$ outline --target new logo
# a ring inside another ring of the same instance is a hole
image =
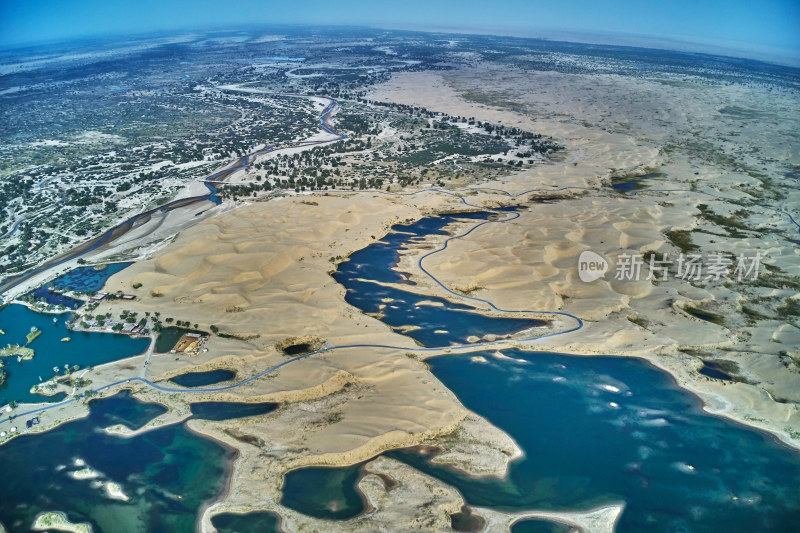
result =
[[[591,282],[604,276],[608,269],[608,263],[604,257],[592,251],[586,250],[581,253],[579,257],[578,272],[580,279],[584,282]]]

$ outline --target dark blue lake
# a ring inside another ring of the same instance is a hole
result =
[[[664,175],[660,173],[650,173],[639,176],[620,180],[612,184],[612,189],[623,192],[629,192],[635,190],[641,189],[645,187],[643,180]]]
[[[529,328],[541,326],[545,323],[536,319],[492,317],[484,316],[474,307],[442,298],[418,294],[414,292],[383,285],[379,283],[409,284],[408,275],[393,269],[399,261],[398,251],[423,240],[429,235],[447,235],[446,227],[454,222],[468,220],[482,221],[497,215],[492,213],[480,212],[424,218],[412,224],[399,224],[392,227],[392,231],[379,241],[350,255],[348,260],[341,263],[333,277],[347,289],[345,300],[366,313],[377,314],[381,320],[397,331],[404,332],[404,326],[416,327],[403,333],[427,347],[439,347],[466,343],[468,337],[489,334],[507,336]]]
[[[228,420],[270,413],[279,407],[279,404],[270,402],[251,403],[249,402],[226,402],[211,401],[207,402],[198,402],[190,404],[190,408],[193,418],[209,420]]]
[[[0,327],[6,334],[0,336],[0,345],[15,344],[24,345],[31,327],[37,327],[43,333],[28,346],[35,351],[34,359],[18,361],[17,357],[4,357],[5,369],[8,373],[7,381],[0,389],[0,406],[13,400],[19,402],[34,402],[51,401],[59,398],[29,393],[31,387],[43,381],[47,381],[55,375],[54,367],[59,367],[59,374],[64,375],[64,365],[85,367],[103,364],[143,353],[148,347],[149,339],[109,333],[91,333],[69,330],[65,324],[69,314],[54,315],[34,312],[21,305],[9,305],[0,311]],[[91,371],[85,376],[91,380]],[[61,342],[68,337],[71,341]]]
[[[289,508],[314,517],[324,519],[347,519],[358,515],[366,509],[365,499],[356,486],[362,475],[361,464],[342,468],[320,467],[312,467],[293,470],[286,474],[282,490],[281,504]]]
[[[232,371],[223,369],[215,369],[215,370],[199,372],[189,372],[172,377],[168,380],[183,387],[198,387],[211,385],[235,379],[236,373]]]
[[[279,516],[274,513],[262,511],[248,513],[221,513],[212,517],[212,525],[217,529],[218,533],[281,533]]]
[[[402,460],[459,488],[469,504],[511,510],[534,509],[584,509],[604,504],[626,502],[617,530],[623,532],[795,531],[800,519],[800,454],[767,435],[702,412],[699,398],[675,386],[671,377],[643,361],[629,358],[585,357],[509,350],[502,352],[515,360],[493,358],[491,351],[480,353],[488,363],[473,362],[469,355],[436,357],[428,360],[435,375],[459,397],[463,404],[510,434],[525,452],[525,457],[514,462],[505,481],[476,480],[436,465],[412,451],[392,451],[386,455]]]
[[[111,276],[133,264],[132,262],[122,262],[109,264],[103,268],[97,268],[93,266],[81,267],[76,268],[51,281],[46,285],[56,289],[76,291],[99,291]]]
[[[672,377],[641,360],[627,358],[587,357],[505,350],[504,354],[514,359],[497,359],[489,352],[470,354],[484,356],[488,363],[473,362],[470,355],[450,355],[429,359],[432,372],[470,409],[483,416],[512,436],[525,452],[525,457],[513,463],[508,480],[477,480],[434,464],[411,449],[386,453],[457,487],[470,504],[510,510],[538,509],[571,510],[624,502],[626,507],[619,524],[619,531],[794,531],[800,519],[800,453],[776,442],[773,437],[702,412],[699,398],[677,387]],[[334,276],[347,288],[347,301],[369,313],[385,312],[384,321],[393,326],[399,323],[421,325],[423,329],[407,333],[427,346],[441,346],[431,329],[440,328],[450,331],[444,340],[459,343],[465,334],[481,335],[498,326],[466,310],[464,305],[444,303],[430,315],[413,306],[422,297],[377,285],[373,281],[403,283],[405,277],[391,269],[397,265],[397,250],[430,234],[441,234],[455,216],[423,219],[411,225],[399,225],[379,242],[351,255]],[[319,483],[329,495],[305,494],[295,488],[304,477],[336,479],[330,470],[306,469],[288,473],[284,489],[287,503],[310,514],[323,513],[328,501],[354,501],[351,493],[337,489],[342,483]],[[400,303],[397,314],[377,307],[386,296]],[[519,524],[519,530],[549,528],[552,524]],[[337,473],[349,479],[354,476],[352,466]]]

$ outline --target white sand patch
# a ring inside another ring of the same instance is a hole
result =
[[[105,491],[107,496],[112,499],[126,502],[130,500],[129,496],[125,494],[120,485],[114,482],[109,481],[104,484]]]
[[[684,462],[675,462],[672,466],[681,472],[688,474],[693,474],[691,475],[697,474],[696,468],[692,465],[688,464]]]
[[[100,475],[100,473],[90,467],[86,467],[82,469],[75,471],[69,473],[70,477],[77,480],[85,480],[98,478]]]
[[[81,133],[76,136],[74,142],[78,144],[110,143],[119,143],[124,141],[125,139],[118,135],[105,133],[93,130],[89,130]]]
[[[650,427],[661,427],[668,426],[669,422],[663,418],[655,418],[653,419],[649,419],[639,422],[640,425]]]

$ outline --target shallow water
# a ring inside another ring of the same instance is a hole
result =
[[[733,379],[731,375],[726,372],[719,364],[712,361],[703,361],[703,367],[699,371],[700,374],[716,379],[728,381],[732,381]]]
[[[109,277],[134,263],[128,262],[112,263],[101,269],[96,269],[92,266],[76,268],[56,278],[47,284],[36,289],[30,293],[37,301],[43,300],[54,306],[62,306],[68,309],[76,309],[85,303],[84,302],[52,291],[54,290],[69,291],[100,291]]]
[[[202,505],[219,497],[224,490],[228,467],[234,456],[232,451],[187,430],[182,423],[159,428],[128,439],[110,435],[98,430],[122,422],[134,430],[164,411],[163,406],[139,402],[124,392],[110,398],[92,401],[88,418],[67,423],[42,434],[21,436],[5,444],[0,450],[0,522],[10,531],[28,530],[37,513],[44,511],[64,511],[72,521],[91,523],[97,532],[192,532]],[[103,487],[92,486],[96,481],[117,483],[131,501],[123,502],[108,498]],[[81,459],[101,476],[95,479],[74,480],[69,474],[82,469],[74,460]]]
[[[131,337],[119,334],[71,331],[65,326],[66,314],[53,315],[34,312],[21,305],[9,305],[0,311],[0,329],[5,330],[5,335],[0,335],[0,344],[25,344],[27,335],[34,325],[43,333],[28,346],[35,351],[34,359],[18,361],[17,357],[4,357],[5,369],[8,373],[6,384],[0,387],[0,406],[12,401],[27,402],[55,401],[64,395],[51,397],[29,393],[31,387],[54,376],[54,367],[58,365],[60,375],[64,375],[64,365],[77,365],[84,368],[122,359],[143,353],[147,348],[150,339]],[[70,338],[70,342],[61,342],[66,337]],[[86,377],[91,380],[91,371]]]

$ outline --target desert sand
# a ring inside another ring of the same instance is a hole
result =
[[[800,271],[796,248],[786,237],[796,230],[784,216],[754,207],[747,221],[761,237],[730,239],[697,216],[699,202],[727,214],[730,207],[703,192],[741,199],[760,184],[748,173],[721,169],[717,161],[700,158],[699,145],[718,155],[731,147],[705,144],[737,127],[717,118],[720,105],[751,105],[762,96],[758,88],[731,86],[714,90],[621,77],[509,72],[484,64],[474,70],[399,74],[371,91],[370,99],[408,104],[545,133],[567,147],[565,157],[484,185],[515,193],[541,189],[514,199],[493,191],[470,191],[470,203],[488,206],[525,205],[518,220],[503,224],[489,224],[427,260],[426,266],[449,287],[478,287],[474,294],[504,308],[570,312],[586,321],[583,330],[520,345],[527,349],[583,354],[641,357],[670,373],[680,385],[698,394],[707,410],[769,432],[788,444],[800,448],[800,371],[786,360],[799,358],[797,319],[771,316],[753,323],[742,318],[741,306],[755,300],[751,288],[733,284],[692,284],[682,281],[616,281],[610,277],[587,284],[577,279],[577,257],[587,249],[613,260],[625,252],[678,252],[663,233],[672,229],[713,231],[693,234],[696,246],[739,253],[768,252],[768,263],[795,277]],[[242,380],[286,359],[274,346],[288,337],[319,337],[329,345],[376,344],[415,348],[413,341],[344,303],[344,289],[330,277],[335,257],[348,255],[379,238],[393,223],[463,207],[458,200],[432,191],[413,196],[341,193],[290,196],[230,209],[229,203],[214,209],[204,221],[143,227],[126,242],[103,252],[105,258],[137,246],[142,260],[111,278],[107,290],[130,292],[136,283],[137,302],[113,305],[190,322],[205,330],[212,325],[233,338],[213,337],[199,356],[154,355],[146,376],[155,382],[185,371],[231,368]],[[427,369],[421,357],[407,357],[402,349],[350,349],[324,353],[287,366],[248,385],[223,393],[170,395],[133,383],[137,397],[166,403],[172,411],[147,427],[185,418],[188,400],[282,401],[282,408],[263,416],[219,422],[191,420],[189,427],[240,450],[227,496],[204,512],[202,529],[211,531],[210,516],[217,512],[263,509],[279,511],[286,531],[324,529],[334,527],[279,506],[280,488],[285,471],[306,465],[349,465],[365,461],[388,449],[421,444],[441,446],[443,453],[436,458],[472,475],[502,475],[519,450],[507,435],[467,410]],[[371,505],[368,515],[334,525],[347,531],[364,524],[392,524],[401,516],[433,530],[449,530],[449,515],[465,504],[454,489],[396,462],[380,457],[365,468],[401,480],[400,487],[388,491],[377,476],[366,475],[359,486]],[[510,515],[477,509],[491,530],[503,530],[523,515],[553,518],[592,531],[611,530],[622,506],[575,513]],[[652,167],[667,175],[669,188],[686,190],[621,195],[609,188],[610,175],[640,171]],[[798,153],[777,134],[748,124],[761,153],[747,164],[798,164]],[[422,247],[409,249],[398,267],[412,274],[418,293],[451,297],[416,267]],[[742,382],[713,381],[697,373],[703,359],[722,359],[737,363]],[[698,319],[683,309],[698,304],[726,317],[724,326]],[[143,364],[140,358],[102,366],[109,380]],[[782,127],[793,127],[796,114],[766,117]],[[762,297],[778,300],[797,294],[778,287]],[[797,205],[797,192],[789,190],[775,205]],[[533,199],[567,187],[558,198],[538,203]]]
[[[377,89],[371,97],[545,132],[567,144],[569,161],[547,165],[509,177],[501,187],[514,194],[532,189],[576,187],[575,197],[552,203],[535,203],[512,223],[487,225],[467,239],[451,242],[452,253],[432,256],[425,266],[449,286],[484,286],[478,294],[504,308],[559,309],[579,316],[587,322],[582,331],[543,339],[529,348],[580,354],[604,354],[642,357],[673,375],[679,384],[702,397],[706,410],[770,432],[788,444],[800,448],[800,369],[784,359],[800,357],[794,337],[799,330],[796,317],[759,321],[756,326],[743,320],[741,306],[754,298],[743,284],[708,284],[699,287],[684,281],[616,281],[612,275],[589,284],[577,279],[577,259],[581,251],[592,250],[612,260],[622,253],[679,252],[664,237],[665,230],[705,228],[696,218],[696,204],[707,203],[722,212],[730,207],[702,192],[733,198],[746,198],[745,189],[760,186],[741,169],[738,174],[698,159],[692,148],[664,150],[681,135],[697,136],[696,143],[725,133],[734,126],[719,123],[718,110],[725,105],[746,105],[781,127],[797,123],[796,115],[781,118],[769,111],[758,88],[731,86],[708,91],[701,86],[677,87],[623,77],[507,72],[489,66],[477,71],[402,74]],[[797,277],[800,270],[797,248],[790,242],[798,230],[787,217],[759,207],[751,208],[748,223],[764,232],[758,238],[724,239],[717,235],[693,234],[698,246],[751,256],[758,252],[769,257],[763,261]],[[659,185],[675,192],[640,192],[635,197],[618,195],[607,186],[611,172],[630,172],[656,166],[671,179]],[[776,131],[763,129],[754,140],[761,165],[773,164],[776,176],[783,166],[797,164],[800,155]],[[707,358],[733,360],[748,383],[711,380],[697,373],[701,360],[680,350],[700,352]],[[682,309],[688,305],[705,306],[726,317],[725,327],[693,317]],[[786,187],[784,199],[768,202],[774,207],[789,210],[796,204],[797,189]],[[513,94],[513,105],[489,104],[510,97],[509,86],[528,87],[532,90]],[[791,288],[768,291],[775,298],[797,296]],[[788,108],[796,104],[790,96],[770,103]],[[715,150],[735,151],[736,140]],[[401,265],[414,273],[413,256]],[[428,282],[429,289],[436,294],[439,288]],[[427,283],[421,272],[414,280]],[[755,123],[742,126],[756,131]]]

